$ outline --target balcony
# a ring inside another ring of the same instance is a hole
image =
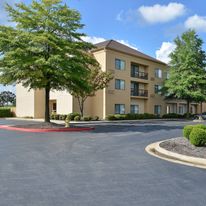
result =
[[[148,73],[144,72],[131,72],[131,77],[137,78],[141,79],[148,80]]]
[[[148,97],[148,90],[138,89],[140,90],[131,90],[131,96],[138,97]]]

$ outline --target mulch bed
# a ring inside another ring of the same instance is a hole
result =
[[[206,158],[206,147],[195,147],[195,146],[190,144],[190,143],[187,139],[182,137],[178,137],[173,139],[167,140],[161,143],[160,146],[161,147],[169,151],[180,154],[189,156],[202,158]]]

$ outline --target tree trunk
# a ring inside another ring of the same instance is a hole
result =
[[[187,113],[186,118],[189,119],[190,117],[190,111],[189,110],[190,102],[191,101],[187,100]]]
[[[50,86],[47,86],[45,89],[45,117],[44,122],[49,123],[50,123],[50,118],[49,107],[50,93]]]
[[[77,98],[78,100],[80,112],[81,117],[85,116],[84,115],[84,104],[85,100],[82,98]]]

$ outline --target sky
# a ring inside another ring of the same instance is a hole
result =
[[[96,0],[62,0],[70,7],[79,11],[82,16],[82,21],[85,25],[83,31],[87,36],[84,40],[94,43],[110,39],[113,39],[127,45],[167,63],[169,59],[168,55],[174,50],[175,46],[173,42],[174,38],[181,34],[188,29],[195,29],[204,42],[203,49],[206,50],[206,0],[181,0],[177,1],[163,0],[104,0],[100,1]],[[20,0],[0,0],[0,24],[9,25],[8,18],[3,5],[6,3],[13,4],[20,1]],[[25,3],[29,4],[32,0],[22,0]],[[0,91],[6,88],[0,87]]]

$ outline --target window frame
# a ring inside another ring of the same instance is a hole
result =
[[[154,105],[154,113],[155,115],[160,115],[161,114],[162,106],[161,105]],[[156,110],[156,108],[160,108]],[[157,111],[157,112],[156,111]]]
[[[130,105],[130,112],[131,114],[139,114],[139,105],[136,104],[132,104]],[[138,108],[133,110],[132,107],[137,107]],[[135,112],[136,110],[137,112]],[[134,111],[134,112],[133,112]]]
[[[122,71],[126,69],[126,61],[118,58],[115,58],[115,69],[118,70]],[[122,64],[123,62],[123,66],[122,68]],[[118,62],[118,63],[117,64],[117,62]]]
[[[163,75],[163,73],[162,69],[158,68],[156,68],[155,71],[155,78],[162,79]]]
[[[115,114],[125,114],[125,104],[115,104]],[[123,107],[123,111],[121,108],[121,107]],[[119,109],[116,108],[119,107]],[[122,110],[123,112],[120,111]],[[117,110],[118,110],[118,111],[117,112]]]
[[[125,80],[119,79],[115,79],[115,89],[118,90],[125,90]],[[124,83],[122,88],[122,84],[124,81]],[[117,84],[117,82],[118,82],[118,83]]]

